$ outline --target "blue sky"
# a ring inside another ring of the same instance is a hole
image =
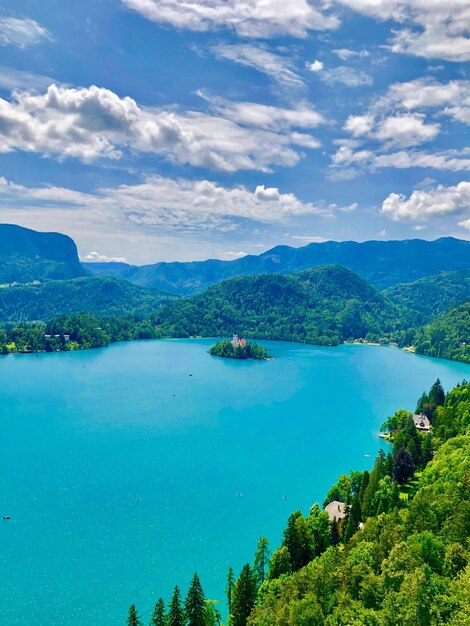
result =
[[[470,121],[470,15],[467,0],[83,0],[77,4],[56,0],[8,0],[0,6],[0,221],[67,233],[76,240],[82,259],[123,259],[135,263],[216,258],[230,259],[281,244],[297,246],[313,241],[409,238],[470,237],[470,151],[467,140]]]

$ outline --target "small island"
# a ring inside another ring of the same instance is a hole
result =
[[[237,335],[234,335],[232,341],[224,340],[217,343],[208,350],[211,355],[225,358],[242,359],[267,360],[271,358],[265,348],[253,342],[248,342],[244,339],[239,339]]]

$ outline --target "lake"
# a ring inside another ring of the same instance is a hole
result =
[[[264,534],[275,549],[290,512],[300,508],[305,514],[315,501],[323,502],[327,490],[341,472],[369,468],[382,442],[377,437],[381,422],[398,408],[414,409],[418,398],[439,376],[446,390],[470,375],[469,365],[408,354],[396,348],[353,345],[328,348],[287,343],[261,342],[275,358],[271,361],[239,362],[208,356],[209,339],[123,343],[105,349],[61,354],[16,355],[0,358],[0,514],[12,517],[0,525],[0,554],[1,624],[30,626],[117,626],[126,622],[128,606],[134,601],[147,624],[153,604],[160,594],[167,600],[175,583],[186,593],[191,576],[197,569],[207,596],[223,600],[227,567],[232,564],[237,575],[245,562],[252,561],[257,539]]]

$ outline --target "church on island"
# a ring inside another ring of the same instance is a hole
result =
[[[247,344],[246,340],[243,338],[239,339],[238,336],[239,335],[234,334],[232,338],[232,339],[231,343],[234,348],[241,347],[245,347]]]

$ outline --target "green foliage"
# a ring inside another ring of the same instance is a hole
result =
[[[415,467],[412,455],[407,448],[401,446],[395,453],[393,457],[393,474],[394,478],[399,485],[403,484],[413,477]]]
[[[163,599],[159,598],[156,603],[154,609],[150,623],[150,626],[166,626],[165,607]]]
[[[256,598],[256,578],[249,564],[246,564],[242,569],[241,573],[234,586],[232,598],[232,608],[230,616],[230,626],[246,626],[248,618],[255,604]]]
[[[279,578],[284,575],[292,572],[291,559],[288,548],[284,545],[274,551],[270,560],[267,578],[271,580]]]
[[[168,626],[185,626],[185,622],[184,615],[179,587],[175,585],[174,591],[172,596],[168,613],[167,618],[167,622]]]
[[[47,321],[59,316],[86,312],[98,316],[129,316],[136,315],[140,317],[151,316],[161,306],[173,300],[172,296],[135,286],[126,281],[110,278],[81,277],[72,280],[52,281],[28,285],[19,285],[0,288],[0,322],[25,322],[38,320]]]
[[[358,624],[382,625],[433,626],[442,623],[464,624],[462,617],[468,609],[468,583],[461,574],[468,570],[468,552],[470,501],[469,476],[470,436],[461,436],[445,443],[423,473],[417,493],[404,510],[392,509],[364,521],[364,531],[355,533],[350,541],[341,549],[331,547],[295,573],[275,581],[267,580],[249,621],[250,626],[293,626],[316,624],[323,626]],[[394,483],[390,476],[384,476],[378,483]]]
[[[227,594],[230,612],[229,626],[397,626],[436,626],[447,623],[453,626],[468,626],[470,573],[470,383],[464,382],[445,395],[440,383],[436,381],[425,398],[434,402],[433,426],[439,436],[418,433],[407,411],[399,410],[385,422],[384,427],[393,429],[393,455],[380,450],[371,472],[353,472],[341,476],[329,492],[325,503],[337,498],[346,503],[346,517],[330,524],[327,513],[315,503],[305,518],[298,510],[289,517],[281,545],[272,555],[265,575],[269,552],[266,538],[259,539],[253,569],[247,563],[236,582],[230,567],[227,579]],[[174,593],[164,626],[195,626],[217,626],[220,622],[220,615],[212,601],[206,601],[196,574],[191,584],[183,611],[178,587]],[[419,453],[422,471],[416,473],[406,499],[401,500],[398,485],[411,471],[413,444]],[[158,600],[151,625],[160,626],[164,608],[163,601]],[[427,449],[427,461],[423,460],[428,441],[433,445]],[[420,446],[415,443],[416,435],[421,439]]]
[[[0,290],[0,319],[8,323],[6,331],[15,329],[32,336],[30,320],[48,320],[60,314],[54,321],[86,312],[100,318],[100,327],[112,327],[109,341],[171,337],[210,336],[228,336],[235,330],[245,337],[295,341],[325,345],[333,345],[352,340],[382,342],[394,341],[402,346],[413,345],[417,352],[470,362],[470,303],[463,304],[434,319],[430,324],[420,328],[410,327],[413,317],[407,309],[393,303],[354,273],[341,266],[321,266],[293,275],[269,274],[231,278],[211,287],[204,293],[189,299],[174,300],[168,295],[136,287],[125,281],[112,278],[81,278],[28,285],[8,286]],[[261,348],[254,345],[234,348],[227,342],[213,347],[213,354],[235,358],[267,358]],[[8,341],[0,341],[0,352],[49,349],[62,349],[53,342],[48,348],[35,341],[15,343],[14,338],[7,337]],[[84,346],[77,342],[66,349],[78,349]]]
[[[136,608],[134,604],[132,604],[129,609],[127,622],[127,626],[140,626],[143,624],[142,623],[138,615]]]
[[[312,559],[312,546],[310,540],[310,530],[308,522],[302,515],[300,511],[297,511],[289,517],[287,526],[283,533],[283,544],[287,549],[289,553],[291,562],[291,568],[293,573],[302,567]]]
[[[468,432],[470,425],[470,383],[463,382],[459,385],[447,395],[443,406],[437,407],[433,416],[433,435],[439,441],[443,441],[451,437]]]
[[[420,326],[429,322],[434,318],[451,308],[470,300],[470,270],[466,269],[454,272],[446,272],[427,277],[411,283],[398,284],[384,291],[385,296],[404,311],[409,326]]]
[[[279,579],[268,578],[260,589],[258,601],[249,620],[249,626],[358,625],[390,626],[403,625],[436,626],[442,623],[468,626],[470,578],[469,562],[470,532],[470,443],[469,420],[470,384],[465,382],[443,397],[438,381],[433,386],[432,400],[443,403],[435,407],[434,426],[442,431],[438,437],[417,434],[425,441],[433,441],[438,453],[429,459],[417,481],[417,492],[406,501],[399,501],[398,485],[391,473],[397,471],[398,458],[405,450],[407,463],[412,462],[411,451],[401,447],[395,449],[392,463],[391,458],[380,451],[371,474],[342,476],[329,493],[326,501],[339,497],[351,503],[348,514],[342,524],[332,526],[331,545],[300,569]],[[409,429],[410,413],[399,411],[385,423],[395,430],[395,436],[399,441]],[[295,528],[294,520],[301,519],[297,512],[290,519],[289,529]],[[343,526],[342,545],[335,547],[340,540],[338,526]],[[357,530],[357,519],[363,521],[363,530]]]
[[[244,345],[234,346],[231,341],[225,340],[217,343],[209,349],[209,353],[214,356],[217,356],[225,358],[242,359],[265,360],[269,358],[268,352],[261,346],[253,342],[248,342]]]
[[[417,330],[412,342],[418,353],[439,357],[462,361],[470,363],[470,301],[452,309],[437,318],[429,324]]]
[[[234,572],[232,566],[229,566],[226,583],[227,585],[226,591],[227,601],[227,605],[229,613],[231,612],[232,597],[233,589],[235,583],[235,579]]]
[[[260,585],[263,583],[266,577],[269,564],[270,555],[268,539],[265,537],[260,537],[258,542],[254,560],[253,571],[257,584]]]
[[[337,266],[327,266],[304,271],[291,276],[272,274],[232,278],[209,288],[206,292],[189,300],[181,300],[163,308],[156,318],[159,331],[163,336],[213,336],[217,337],[231,335],[235,330],[243,337],[299,341],[324,345],[336,345],[347,339],[366,338],[378,338],[382,332],[394,330],[398,314],[395,308],[378,292],[361,278],[345,268]]]
[[[205,619],[206,609],[204,593],[197,573],[195,573],[188,591],[185,603],[185,615],[187,622],[187,626],[205,626]]]

